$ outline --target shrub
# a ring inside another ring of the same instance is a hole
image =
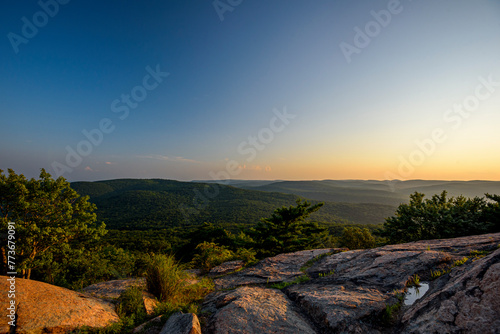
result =
[[[233,258],[237,260],[241,260],[246,264],[244,265],[252,264],[256,262],[257,262],[256,255],[257,253],[252,249],[250,249],[242,248],[238,249],[233,257]]]
[[[150,292],[161,301],[175,302],[175,300],[182,292],[186,285],[185,281],[189,275],[183,270],[187,267],[176,262],[175,257],[161,254],[159,255],[153,255],[146,271],[146,280],[147,290]]]
[[[142,293],[142,289],[136,286],[133,286],[128,288],[120,295],[116,309],[117,313],[121,318],[126,317],[134,317],[135,323],[143,320],[146,316],[146,312],[143,300]]]
[[[224,246],[220,246],[213,242],[204,242],[197,245],[198,254],[195,254],[192,261],[193,265],[205,272],[207,272],[212,268],[224,262],[232,260],[234,257],[234,253],[229,250]]]
[[[339,240],[341,245],[348,248],[352,250],[357,249],[362,249],[373,248],[376,246],[376,242],[375,238],[371,235],[370,231],[366,228],[361,229],[357,227],[346,227],[343,231],[342,235]]]

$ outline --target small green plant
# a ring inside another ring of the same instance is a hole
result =
[[[310,279],[311,278],[307,275],[301,275],[294,280],[290,282],[287,282],[275,283],[270,286],[270,288],[277,289],[283,289],[291,285],[297,284],[309,281]]]
[[[409,277],[409,278],[406,282],[405,286],[408,287],[420,287],[420,277],[416,274],[414,275]]]
[[[326,273],[319,273],[319,277],[325,277],[333,275],[335,271],[333,270],[330,271]]]
[[[464,264],[468,261],[468,257],[463,257],[462,259],[458,260],[457,260],[451,265],[451,269],[452,268],[463,265]]]
[[[431,270],[431,279],[434,280],[450,272],[450,271],[449,267],[448,269],[436,270],[435,271]]]
[[[428,251],[430,251],[430,246],[428,245],[426,249]]]
[[[473,250],[470,252],[470,256],[474,258],[473,259],[472,261],[474,261],[476,260],[484,257],[491,253],[490,251],[485,251]]]

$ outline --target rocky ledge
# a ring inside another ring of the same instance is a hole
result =
[[[337,249],[305,251],[279,255],[265,260],[252,267],[215,279],[216,291],[208,296],[202,306],[203,333],[414,333],[500,333],[500,233],[452,239],[434,240],[387,246],[368,250],[344,251]],[[412,305],[406,305],[403,301],[407,284],[416,275],[429,285],[429,290]]]

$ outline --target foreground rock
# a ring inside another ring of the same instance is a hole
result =
[[[451,273],[448,281],[437,282],[433,290],[428,293],[413,307],[404,314],[402,321],[403,332],[410,333],[500,333],[500,248],[493,253],[481,259],[476,260],[471,266],[463,266]]]
[[[162,329],[160,333],[161,334],[201,334],[201,330],[199,321],[197,316],[191,313],[185,314],[178,312],[169,317],[169,318]]]
[[[216,290],[227,289],[243,285],[264,284],[292,281],[298,277],[304,274],[300,269],[308,262],[321,255],[334,252],[340,252],[342,249],[316,249],[285,254],[281,254],[274,257],[264,259],[255,265],[233,274],[222,277],[214,280]]]
[[[207,297],[202,307],[206,325],[203,333],[500,333],[500,233],[452,239],[426,241],[381,247],[376,249],[341,252],[337,250],[317,250],[283,254],[265,260],[254,266],[233,274],[215,279],[216,291]],[[407,282],[412,275],[417,275],[423,280],[429,280],[430,287],[427,293],[410,306],[390,307],[401,304],[400,297],[405,290]],[[311,279],[305,282],[284,287],[280,290],[271,288],[273,282],[292,282],[304,274]],[[432,279],[431,272],[442,272],[440,277]]]
[[[99,327],[104,327],[119,320],[112,303],[96,298],[84,293],[80,293],[41,282],[16,278],[15,291],[15,300],[18,307],[16,333],[65,333],[80,326]],[[10,290],[6,276],[0,276],[0,303],[2,310],[6,310],[10,300],[5,292]],[[0,333],[9,333],[8,319],[4,314],[1,318],[0,327]]]
[[[210,325],[205,330],[211,333],[302,333],[317,333],[313,328],[286,297],[281,291],[273,289],[267,289],[259,287],[241,287],[235,290],[215,294],[206,299],[203,308],[203,313],[213,314],[210,320]]]

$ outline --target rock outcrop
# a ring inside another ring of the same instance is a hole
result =
[[[85,293],[81,293],[41,282],[16,278],[15,283],[15,300],[17,307],[17,320],[15,333],[65,333],[80,326],[103,327],[119,320],[112,303],[93,297]],[[1,309],[5,311],[12,299],[8,298],[9,285],[6,276],[0,276],[0,301]],[[0,333],[9,333],[10,329],[7,321],[10,320],[3,314],[0,321]]]
[[[195,314],[189,313],[185,314],[180,312],[171,315],[165,324],[160,333],[161,334],[201,334],[201,330],[200,325],[198,318]]]
[[[341,252],[337,249],[305,251],[279,255],[262,261],[252,267],[215,279],[216,291],[207,297],[202,307],[204,319],[204,333],[436,333],[500,333],[500,233],[452,239],[434,240],[387,246],[373,249]],[[422,281],[428,281],[429,290],[412,305],[406,306],[401,301],[408,279],[417,274]],[[272,283],[288,283],[278,285]]]

